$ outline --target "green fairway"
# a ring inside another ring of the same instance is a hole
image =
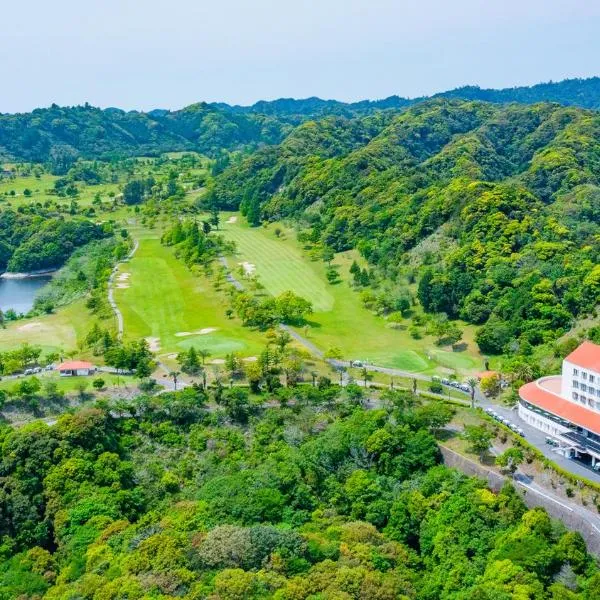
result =
[[[298,244],[294,231],[279,224],[272,224],[267,227],[250,228],[239,215],[234,221],[229,213],[223,217],[221,230],[227,238],[237,242],[237,256],[228,258],[229,266],[237,272],[237,262],[254,264],[259,279],[272,295],[289,289],[311,301],[315,309],[308,330],[298,331],[324,351],[332,347],[340,348],[345,359],[369,361],[375,364],[416,372],[430,373],[456,371],[465,373],[483,369],[483,361],[473,340],[472,328],[465,327],[466,351],[452,352],[435,346],[433,338],[429,336],[415,341],[405,329],[391,329],[384,319],[363,308],[359,294],[348,284],[348,270],[356,253],[344,253],[337,255],[334,262],[338,267],[343,281],[332,286],[325,278],[326,268],[322,261],[312,261]],[[279,238],[275,233],[275,228],[282,230]]]
[[[209,279],[194,274],[174,256],[173,249],[162,246],[155,232],[135,232],[139,239],[139,248],[130,262],[120,265],[116,280],[115,299],[123,315],[125,339],[147,338],[155,351],[161,354],[178,352],[193,345],[210,351],[212,356],[219,357],[234,351],[246,356],[254,355],[260,351],[262,335],[243,327],[236,319],[228,319],[225,314],[225,301],[223,295],[215,291]]]
[[[283,243],[273,232],[273,227],[267,230],[249,227],[241,218],[234,215],[227,218],[231,221],[235,219],[235,223],[225,220],[221,227],[227,238],[235,241],[240,257],[229,257],[228,261],[231,269],[240,272],[238,262],[247,262],[255,266],[257,276],[270,294],[277,295],[286,290],[291,290],[312,302],[315,310],[321,312],[331,311],[334,306],[334,298],[329,285],[316,271],[309,266],[301,250],[297,245]]]

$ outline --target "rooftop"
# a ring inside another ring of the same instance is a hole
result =
[[[596,372],[600,372],[600,346],[588,341],[584,341],[581,345],[568,355],[564,360],[586,369],[592,370]]]
[[[584,406],[560,397],[559,392],[551,391],[558,387],[560,380],[560,376],[553,376],[525,384],[519,390],[519,394],[522,399],[545,411],[599,435],[600,435],[600,413]]]
[[[89,362],[83,361],[68,361],[59,365],[58,368],[59,371],[64,371],[84,369],[93,369],[93,364]]]

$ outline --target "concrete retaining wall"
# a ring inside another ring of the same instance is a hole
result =
[[[538,491],[524,486],[516,481],[511,481],[529,508],[540,507],[544,508],[550,516],[563,522],[567,528],[579,532],[586,542],[589,551],[600,557],[600,530],[592,523],[591,519],[564,504]],[[486,481],[490,489],[496,492],[500,490],[508,478],[448,448],[440,446],[441,451],[446,465],[461,471],[467,475],[478,477]],[[581,513],[586,511],[582,508]]]

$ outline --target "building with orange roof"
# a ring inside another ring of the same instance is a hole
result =
[[[57,369],[59,372],[60,376],[86,376],[95,373],[95,368],[93,364],[89,362],[85,361],[68,361],[59,365]]]
[[[547,441],[554,443],[565,456],[579,458],[600,468],[600,346],[586,340],[563,360],[561,375],[544,377],[521,387],[519,391],[520,400],[518,409],[519,415],[526,423],[548,434]]]

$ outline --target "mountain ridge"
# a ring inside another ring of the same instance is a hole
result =
[[[0,114],[0,161],[18,160],[49,162],[54,172],[60,173],[77,158],[106,159],[114,156],[155,155],[168,151],[194,150],[214,157],[223,151],[243,150],[282,142],[295,126],[307,121],[332,115],[349,118],[381,112],[399,112],[417,104],[440,98],[451,98],[499,103],[519,102],[525,104],[534,104],[541,101],[596,110],[600,107],[600,77],[570,79],[555,83],[544,83],[533,86],[492,90],[470,86],[439,93],[429,98],[408,99],[394,96],[378,100],[364,100],[352,103],[316,98],[296,99],[282,98],[271,101],[260,101],[248,107],[218,103],[199,102],[174,111],[159,108],[148,111],[127,111],[113,107],[102,109],[89,105],[62,107],[53,104],[47,108],[38,108],[28,113]]]

